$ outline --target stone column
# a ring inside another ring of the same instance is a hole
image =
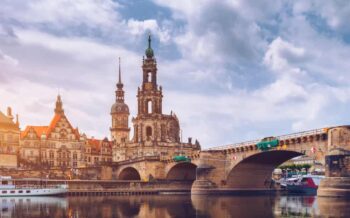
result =
[[[198,166],[196,170],[196,179],[192,185],[191,194],[208,194],[217,192],[220,185],[220,180],[226,177],[224,168],[226,158],[222,151],[207,151],[200,153],[200,160]]]
[[[350,197],[350,126],[344,126],[342,127],[338,127],[328,130],[328,151],[325,157],[325,166],[326,170],[325,174],[326,178],[322,180],[319,186],[317,196],[328,197]]]

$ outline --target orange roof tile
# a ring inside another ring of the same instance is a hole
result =
[[[51,121],[49,126],[48,129],[47,135],[51,134],[51,133],[54,129],[59,121],[64,117],[65,117],[65,115],[55,114],[55,115]],[[69,126],[69,129],[70,127],[78,140],[80,137],[79,131],[78,128],[73,128],[71,124],[70,123],[66,117],[67,121],[67,122]]]
[[[31,128],[32,129],[33,129],[37,136],[38,137],[40,138],[42,134],[47,134],[48,126],[27,126],[24,131],[22,131],[20,136],[21,138],[22,139],[27,136],[27,135]]]

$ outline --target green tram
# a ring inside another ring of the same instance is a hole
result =
[[[175,162],[191,162],[191,159],[187,156],[181,155],[177,155],[179,156],[174,156],[173,159]]]
[[[260,142],[259,141],[256,145],[260,150],[265,151],[269,150],[273,148],[276,148],[279,144],[279,140],[275,137],[265,137],[267,138],[263,138]]]

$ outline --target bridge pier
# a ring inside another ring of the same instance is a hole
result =
[[[350,126],[334,127],[328,131],[328,151],[325,157],[325,162],[326,178],[322,180],[319,186],[317,195],[321,197],[333,197],[350,198]]]
[[[326,178],[322,180],[318,189],[317,195],[321,197],[331,197],[350,198],[350,151],[344,150],[342,149],[332,150],[331,155],[325,156],[326,162]]]

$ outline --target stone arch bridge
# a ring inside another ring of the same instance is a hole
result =
[[[117,163],[111,170],[112,179],[121,180],[141,180],[145,181],[154,180],[185,180],[194,181],[192,188],[192,193],[203,193],[236,190],[265,190],[269,188],[269,184],[266,181],[271,179],[272,171],[284,162],[295,157],[303,155],[313,157],[321,163],[325,163],[325,157],[333,150],[341,149],[346,150],[350,150],[350,126],[340,126],[320,129],[279,136],[277,136],[278,142],[277,146],[265,151],[259,150],[257,144],[260,140],[251,141],[224,146],[216,147],[207,150],[203,150],[197,154],[190,157],[192,162],[175,162],[172,160],[162,160],[156,156],[149,156]]]

